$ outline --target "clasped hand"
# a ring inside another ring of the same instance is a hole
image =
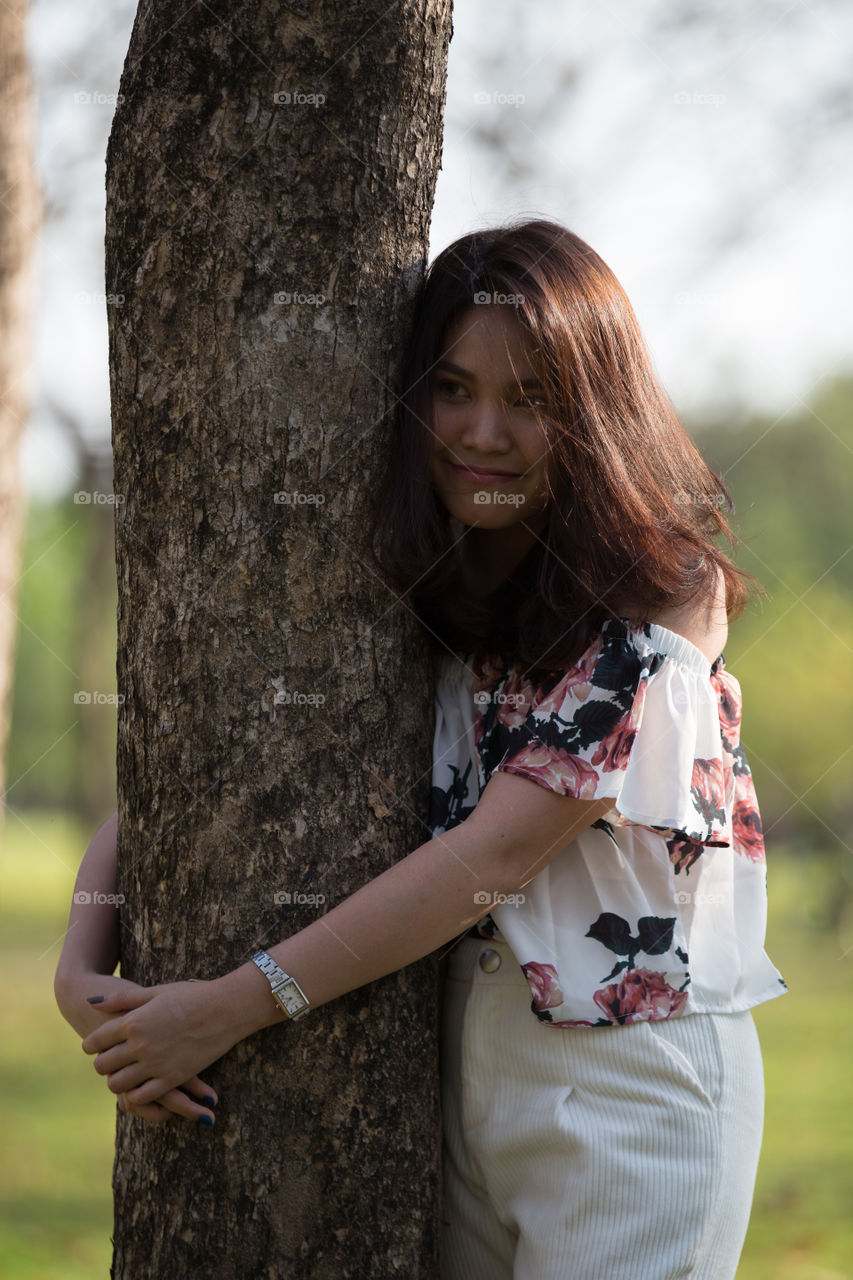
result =
[[[85,1037],[82,1042],[83,1052],[96,1055],[93,1066],[99,1074],[106,1075],[109,1088],[135,1106],[147,1105],[189,1079],[229,1051],[238,1040],[223,1021],[222,1002],[217,998],[215,981],[184,981],[146,988],[141,986],[138,992],[109,995],[95,1007],[104,1012],[123,1010]]]

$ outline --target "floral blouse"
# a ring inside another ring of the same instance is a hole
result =
[[[742,691],[720,655],[712,664],[690,640],[653,622],[634,630],[627,619],[607,619],[575,666],[538,684],[522,679],[521,666],[480,654],[436,656],[436,710],[430,824],[434,837],[460,823],[472,812],[494,770],[517,774],[557,793],[576,798],[613,798],[613,807],[564,848],[518,892],[495,904],[467,933],[482,939],[500,938],[509,945],[530,986],[533,1014],[547,1026],[567,1028],[616,1025],[707,1012],[741,1011],[785,993],[788,986],[764,950],[767,905],[765,850],[753,782],[740,739]]]

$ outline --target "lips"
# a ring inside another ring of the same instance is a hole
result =
[[[505,471],[487,470],[450,463],[449,464],[453,470],[463,477],[467,477],[476,482],[502,482],[520,478],[519,474]]]

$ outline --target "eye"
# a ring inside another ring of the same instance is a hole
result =
[[[449,379],[439,379],[436,383],[436,388],[440,391],[450,394],[448,389],[452,389],[454,387],[460,387],[464,390],[461,383],[455,380]]]
[[[540,408],[545,409],[547,405],[543,395],[536,393],[522,394],[518,402],[520,407],[531,409]],[[464,393],[466,389],[463,384],[453,379],[437,379],[435,385],[436,390],[443,394],[451,396],[454,388],[460,388]]]

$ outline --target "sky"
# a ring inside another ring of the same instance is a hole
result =
[[[464,0],[455,6],[449,59],[444,144],[429,244],[430,257],[464,232],[515,216],[551,217],[586,239],[616,273],[633,304],[659,375],[678,411],[737,423],[752,414],[780,416],[797,411],[823,377],[853,370],[853,263],[848,247],[851,216],[853,93],[848,85],[853,37],[853,8],[843,0],[692,3],[567,0]],[[85,438],[109,452],[109,389],[103,249],[105,149],[136,4],[118,0],[34,0],[28,31],[36,97],[35,155],[47,212],[37,248],[30,421],[21,449],[22,478],[29,493],[46,498],[76,488],[76,455],[60,419],[72,420]]]

